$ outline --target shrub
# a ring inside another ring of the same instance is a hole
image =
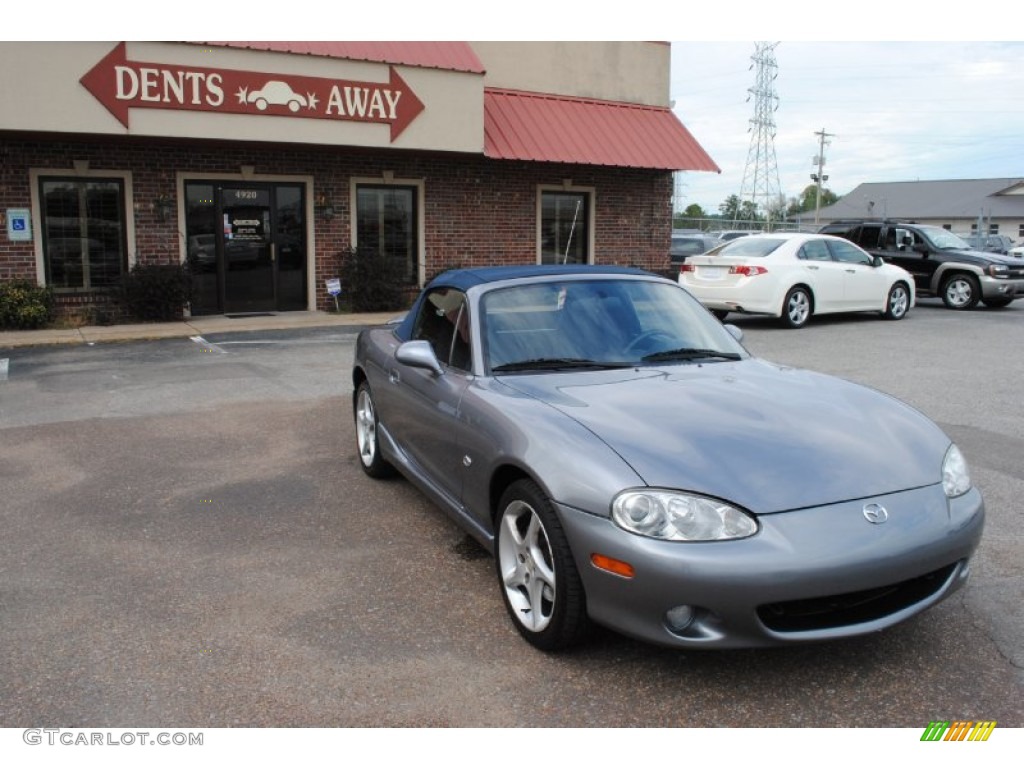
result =
[[[122,279],[120,295],[122,303],[129,314],[136,319],[146,321],[168,321],[182,319],[184,309],[191,297],[191,275],[183,265],[169,264],[139,264],[135,265]]]
[[[351,249],[341,254],[341,273],[342,285],[353,311],[362,312],[392,311],[404,308],[407,297],[408,282],[403,260],[382,256],[373,249]]]
[[[14,280],[0,281],[0,329],[32,329],[42,327],[51,321],[53,316],[53,293],[51,288],[37,285],[29,280]]]

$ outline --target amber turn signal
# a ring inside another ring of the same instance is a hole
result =
[[[626,578],[632,578],[635,574],[635,570],[633,566],[628,563],[600,554],[594,553],[591,557],[592,564],[599,569],[607,571]]]

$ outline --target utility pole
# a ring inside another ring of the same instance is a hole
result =
[[[822,130],[813,134],[819,137],[819,154],[812,159],[812,163],[817,166],[817,172],[811,174],[811,178],[816,184],[816,199],[814,223],[818,226],[820,213],[822,184],[830,178],[822,172],[825,164],[824,149],[830,142],[826,140],[835,136],[835,134],[826,133],[824,127]]]
[[[781,195],[776,155],[774,143],[776,128],[774,115],[779,106],[779,99],[775,88],[778,66],[773,49],[780,43],[757,42],[750,69],[756,68],[756,84],[748,90],[748,102],[754,96],[754,116],[750,121],[751,140],[739,197],[741,203],[748,194],[756,212],[758,205],[758,199],[762,200],[770,232],[772,207]]]

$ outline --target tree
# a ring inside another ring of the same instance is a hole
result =
[[[701,228],[704,220],[708,215],[699,204],[694,203],[689,205],[681,214],[676,216],[674,220],[674,227],[679,229],[690,228]]]
[[[807,212],[813,212],[816,208],[817,184],[810,184],[804,189],[799,198],[791,198],[789,207],[786,214],[792,216]],[[823,208],[833,204],[839,200],[839,196],[826,188],[822,188],[821,193],[821,207]]]

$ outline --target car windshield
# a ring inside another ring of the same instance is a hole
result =
[[[710,362],[739,359],[747,354],[731,334],[683,289],[674,284],[652,280],[582,279],[546,282],[495,289],[483,295],[480,305],[486,364],[491,373],[513,373],[616,368],[677,362]]]
[[[780,238],[748,236],[732,240],[708,252],[708,255],[716,255],[735,257],[764,257],[773,252],[786,241]]]
[[[960,237],[940,227],[926,226],[919,227],[932,242],[935,247],[940,250],[956,250],[971,249],[971,245]]]

